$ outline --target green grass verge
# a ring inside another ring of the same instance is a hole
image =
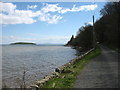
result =
[[[80,73],[84,66],[90,61],[97,56],[101,54],[101,52],[100,48],[98,48],[94,50],[90,53],[84,57],[76,63],[72,65],[69,67],[65,68],[65,70],[70,70],[73,72],[69,73],[61,73],[59,77],[54,78],[50,80],[44,85],[40,88],[72,88],[74,85],[75,79],[76,81],[76,76]]]
[[[113,50],[118,52],[119,54],[120,52],[120,48],[117,48],[110,46],[107,47]]]
[[[110,45],[106,44],[102,44],[105,46],[119,53],[120,53],[120,48]]]

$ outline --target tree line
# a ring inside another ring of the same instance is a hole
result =
[[[107,46],[111,47],[118,48],[120,49],[120,39],[119,41],[120,37],[120,1],[118,2],[108,2],[100,11],[101,18],[95,22],[94,26],[95,36],[95,40],[96,44],[98,42]],[[91,48],[93,48],[93,26],[88,24],[85,24],[87,25],[81,27],[78,31],[76,36],[74,37],[73,35],[66,45],[69,46],[78,47],[82,49],[83,50],[87,50]]]

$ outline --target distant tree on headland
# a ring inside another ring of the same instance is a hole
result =
[[[72,43],[74,39],[74,35],[73,34],[70,40],[71,41],[67,41],[69,42],[65,45],[72,45]]]
[[[75,38],[72,36],[70,40],[66,45],[71,46],[77,47],[81,47],[83,49],[88,49],[92,48],[93,44],[92,41],[93,43],[93,37],[92,33],[93,35],[92,30],[93,27],[91,25],[87,25],[85,26],[83,28],[83,26],[80,28]]]

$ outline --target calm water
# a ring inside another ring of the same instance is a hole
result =
[[[20,85],[21,85],[24,69],[26,72],[25,77],[27,85],[28,84],[30,84],[34,82],[43,78],[43,77],[51,72],[53,72],[55,69],[56,68],[68,62],[72,59],[76,57],[76,55],[75,57],[76,52],[75,50],[68,47],[60,46],[46,46],[28,45],[9,45],[7,46],[3,46],[2,49],[2,73],[3,85],[5,85],[5,83],[8,87],[12,87],[14,88],[19,86]]]

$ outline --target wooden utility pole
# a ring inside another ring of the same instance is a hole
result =
[[[96,48],[95,38],[95,34],[94,25],[94,14],[93,17],[93,48]]]

